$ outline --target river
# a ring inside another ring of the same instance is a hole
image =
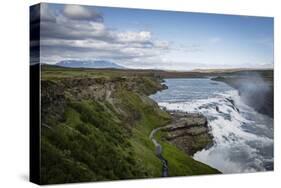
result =
[[[209,165],[219,170],[224,173],[254,172],[261,171],[273,170],[273,118],[259,113],[249,106],[244,103],[239,96],[238,91],[224,83],[210,80],[206,78],[200,79],[166,79],[165,83],[168,87],[168,89],[158,92],[150,97],[158,103],[159,106],[168,110],[177,110],[187,112],[199,112],[206,116],[208,120],[208,125],[213,136],[214,142],[213,146],[202,150],[194,154],[193,158]]]

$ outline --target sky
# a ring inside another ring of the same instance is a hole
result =
[[[63,60],[102,60],[109,61],[130,68],[141,68],[173,70],[185,70],[215,68],[273,68],[273,18],[265,17],[241,16],[197,13],[151,10],[116,8],[88,6],[55,4],[50,4],[42,3],[40,11],[41,20],[40,25],[41,30],[40,41],[40,53],[41,63],[55,64]],[[32,11],[31,14],[38,14],[38,11]]]

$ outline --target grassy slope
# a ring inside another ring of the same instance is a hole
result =
[[[166,112],[162,111],[147,97],[143,93],[149,93],[155,89],[157,83],[152,79],[144,78],[138,92],[130,91],[125,88],[119,88],[114,95],[117,100],[114,104],[104,101],[96,101],[87,99],[78,101],[70,94],[65,94],[67,102],[64,114],[59,118],[52,114],[47,114],[46,123],[50,128],[43,127],[41,140],[42,156],[42,167],[41,172],[43,184],[88,181],[138,178],[157,177],[161,176],[161,164],[154,152],[155,150],[154,146],[148,137],[151,130],[156,127],[163,126],[169,122],[170,118]],[[162,140],[164,148],[164,156],[169,162],[170,176],[218,173],[216,170],[194,160],[178,149]],[[55,83],[60,82],[61,75],[72,75],[79,76],[77,71],[71,72],[62,70],[58,72],[55,71],[43,72],[43,79],[51,81]],[[88,77],[85,72],[81,71],[82,75]],[[110,73],[106,73],[106,76],[111,77]],[[98,76],[105,76],[102,73]],[[90,77],[94,76],[91,72]]]

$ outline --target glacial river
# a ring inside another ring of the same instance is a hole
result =
[[[204,149],[194,154],[193,158],[207,164],[219,170],[224,173],[228,173],[251,172],[273,170],[273,119],[257,112],[252,108],[244,103],[239,96],[238,91],[224,83],[210,80],[211,79],[166,79],[165,82],[169,89],[157,93],[151,97],[158,103],[160,107],[164,107],[169,110],[177,110],[187,112],[199,112],[207,116],[209,129],[214,137],[214,145],[209,148]]]

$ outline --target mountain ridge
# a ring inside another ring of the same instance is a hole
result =
[[[59,62],[54,65],[65,67],[80,68],[111,68],[120,69],[124,69],[126,68],[120,65],[109,61],[101,60],[63,60]]]

